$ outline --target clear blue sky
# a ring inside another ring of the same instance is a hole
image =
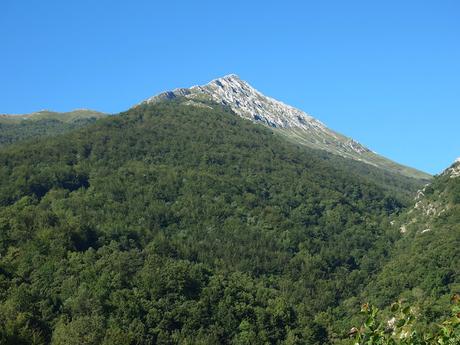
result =
[[[439,172],[460,155],[460,4],[459,0],[405,1],[401,0],[371,1],[248,1],[115,1],[50,1],[0,0],[0,113],[24,113],[44,109],[63,111],[83,107],[109,112],[122,111],[145,98],[164,90],[200,84],[229,73],[235,73],[266,94],[302,109],[321,120],[333,129],[356,139],[379,153],[399,162],[433,173]]]

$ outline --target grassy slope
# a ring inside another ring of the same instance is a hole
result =
[[[19,141],[28,140],[45,136],[49,136],[64,133],[85,126],[94,122],[98,119],[108,115],[99,112],[88,110],[76,110],[70,112],[62,113],[46,111],[42,111],[30,114],[22,115],[0,115],[0,146],[10,145]]]
[[[289,129],[277,129],[277,131],[288,139],[296,143],[299,143],[309,147],[326,150],[339,155],[359,161],[365,162],[370,165],[386,170],[390,173],[403,175],[403,176],[417,179],[425,183],[429,182],[431,180],[432,176],[426,173],[413,168],[402,165],[379,155],[373,152],[364,152],[359,155],[355,152],[351,151],[348,153],[340,152],[331,150],[331,145],[327,145],[322,142],[324,138],[318,137],[313,137],[310,133],[306,134],[305,131]],[[341,140],[345,146],[349,139],[338,133],[336,133],[338,140]]]
[[[34,121],[45,120],[55,120],[66,123],[73,122],[80,119],[95,118],[101,118],[106,116],[107,114],[101,112],[90,110],[82,109],[66,112],[56,112],[45,110],[28,114],[16,115],[0,115],[0,123],[18,123],[24,120],[30,120]]]

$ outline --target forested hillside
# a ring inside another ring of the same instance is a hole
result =
[[[411,206],[403,212],[395,216],[391,216],[391,228],[400,232],[400,239],[395,242],[388,254],[389,259],[374,276],[359,294],[343,301],[333,312],[336,316],[335,331],[349,329],[362,323],[367,323],[361,330],[370,338],[372,334],[376,344],[434,344],[443,343],[439,338],[442,333],[438,323],[449,319],[452,313],[451,308],[452,302],[459,303],[460,281],[460,207],[460,178],[456,175],[460,169],[460,164],[457,162],[418,192]],[[453,325],[456,330],[454,335],[445,334],[445,343],[456,344],[460,338],[460,307],[454,307]],[[399,315],[406,321],[396,334],[392,343],[390,338],[385,343],[384,338],[392,336],[387,323]],[[396,301],[405,307],[398,310],[391,307]],[[365,310],[364,316],[356,312],[364,302]],[[378,321],[376,317],[377,306],[380,310]],[[402,333],[407,339],[397,340]],[[369,320],[373,321],[369,329]],[[420,339],[430,339],[424,342]],[[402,309],[405,314],[401,314]],[[413,333],[413,338],[409,336]]]
[[[417,307],[421,316],[420,321],[423,327],[433,321],[449,314],[449,306],[452,295],[460,292],[460,178],[456,177],[447,171],[436,177],[433,182],[418,193],[415,203],[409,210],[395,220],[394,226],[404,233],[391,253],[391,260],[384,266],[382,271],[369,285],[365,290],[365,298],[382,307],[387,306],[397,299],[403,299]],[[460,163],[456,163],[454,167],[459,168]]]
[[[389,223],[405,209],[408,195],[419,183],[353,164],[344,159],[293,145],[268,129],[237,117],[227,109],[213,104],[209,107],[184,105],[179,100],[137,107],[119,116],[99,120],[94,124],[66,134],[0,149],[0,344],[325,344],[346,339],[348,330],[334,327],[343,316],[355,313],[360,294],[365,295],[381,268],[391,264],[389,256],[401,235],[399,228]],[[399,295],[401,291],[392,289],[381,303]],[[430,279],[436,285],[441,276]],[[433,297],[445,292],[433,290]]]

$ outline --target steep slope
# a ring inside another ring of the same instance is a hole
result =
[[[414,178],[428,180],[431,176],[422,172],[396,163],[378,155],[354,140],[331,130],[318,120],[300,110],[264,95],[235,75],[229,75],[212,81],[206,85],[178,89],[162,93],[142,102],[147,104],[167,99],[173,99],[179,97],[184,97],[189,100],[189,104],[199,104],[204,100],[210,100],[228,106],[241,117],[256,122],[262,123],[273,128],[294,142],[302,144],[312,148],[325,150],[344,157],[364,162],[377,167]]]
[[[100,118],[107,116],[107,114],[90,110],[82,109],[63,113],[48,111],[45,110],[29,114],[19,115],[0,115],[0,147],[20,141],[45,136],[53,135],[67,132],[74,129],[82,127],[91,123]]]
[[[429,323],[441,317],[443,312],[448,312],[451,295],[460,291],[460,162],[458,159],[454,164],[434,179],[432,183],[420,190],[415,200],[414,206],[395,219],[393,227],[401,233],[402,239],[397,242],[390,259],[366,290],[365,296],[372,302],[383,306],[387,306],[399,298],[403,298],[419,308],[419,313],[425,317],[425,322]]]
[[[356,295],[367,284],[392,245],[392,238],[387,236],[388,216],[401,210],[402,204],[399,199],[374,183],[355,174],[343,158],[327,159],[322,152],[294,145],[277,136],[269,129],[244,120],[215,103],[195,106],[173,101],[142,105],[118,116],[107,118],[73,132],[36,141],[33,145],[14,145],[0,151],[0,342],[10,344],[67,344],[70,338],[74,343],[135,344],[328,344],[333,338],[324,325],[334,316],[329,311],[346,299]]]

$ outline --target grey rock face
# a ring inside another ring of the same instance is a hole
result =
[[[289,129],[297,129],[303,132],[312,134],[315,139],[312,144],[316,143],[322,146],[335,146],[339,151],[348,152],[352,152],[359,154],[370,151],[366,147],[351,139],[342,136],[330,130],[321,122],[310,115],[300,110],[272,98],[266,96],[235,75],[231,74],[214,80],[203,86],[194,86],[188,89],[182,88],[165,92],[147,99],[144,103],[150,103],[162,100],[172,99],[178,97],[183,97],[191,99],[206,97],[218,103],[229,106],[234,112],[243,118],[256,122],[260,122],[266,125],[274,128]]]
[[[460,158],[457,158],[453,164],[442,173],[443,175],[447,175],[452,178],[460,177]]]
[[[294,142],[317,149],[323,150],[375,166],[416,178],[429,179],[430,175],[402,166],[376,154],[363,145],[352,139],[338,133],[328,128],[321,122],[310,115],[298,109],[263,94],[236,75],[231,74],[220,78],[216,79],[203,86],[194,86],[190,88],[182,88],[162,93],[146,100],[140,104],[156,102],[182,97],[187,100],[186,104],[197,105],[204,100],[210,100],[230,107],[237,115],[248,120],[268,126],[279,132]]]

